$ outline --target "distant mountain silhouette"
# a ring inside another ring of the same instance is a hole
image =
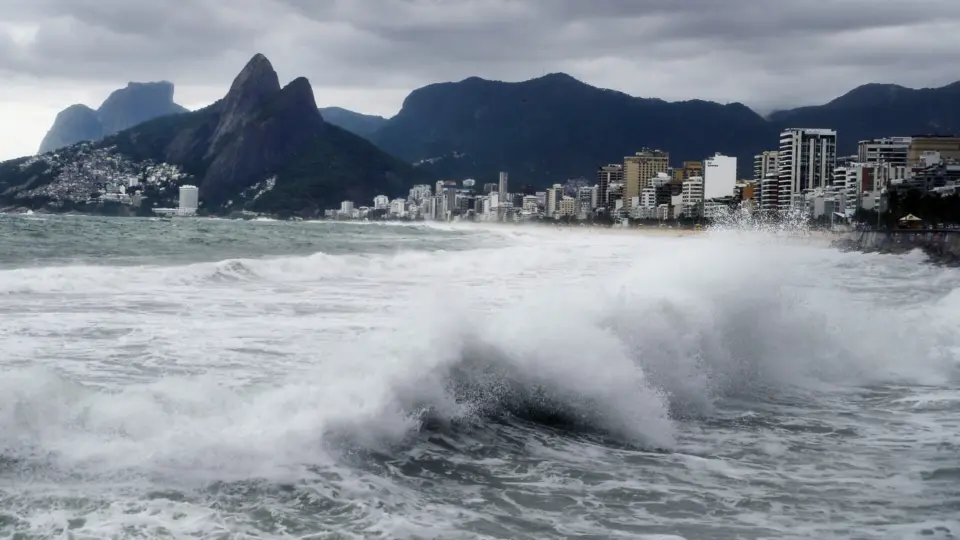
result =
[[[679,166],[683,160],[699,160],[719,152],[738,157],[741,177],[752,176],[752,155],[779,146],[778,133],[786,127],[820,127],[837,129],[841,153],[854,153],[859,139],[927,133],[960,134],[960,82],[938,89],[914,90],[895,85],[867,84],[824,105],[775,112],[767,120],[740,103],[724,105],[700,100],[677,102],[633,97],[619,92],[593,87],[565,74],[557,73],[518,83],[501,82],[472,77],[459,82],[434,84],[415,90],[405,100],[402,110],[370,138],[386,151],[413,162],[428,161],[421,166],[442,177],[471,177],[493,179],[499,170],[509,171],[517,180],[542,186],[576,176],[592,177],[598,165],[619,161],[646,146],[668,150],[673,164]]]
[[[838,151],[843,154],[854,154],[858,140],[882,137],[930,134],[953,135],[960,134],[960,81],[940,88],[913,89],[891,84],[865,84],[821,106],[804,107],[772,113],[769,118],[771,122],[779,126],[814,127],[832,128],[838,131]]]
[[[325,209],[338,207],[344,199],[362,204],[381,194],[401,195],[422,178],[423,172],[384,153],[369,141],[325,121],[318,110],[310,83],[302,76],[282,87],[270,62],[259,53],[248,62],[232,84],[225,97],[198,111],[160,117],[137,125],[92,144],[92,148],[104,151],[146,174],[155,163],[176,164],[187,176],[179,182],[197,184],[203,209],[213,213],[229,213],[240,209],[282,215],[316,216]],[[56,175],[63,169],[77,170],[77,174],[98,175],[84,166],[91,142],[67,147],[51,166],[42,160],[29,167],[27,158],[0,163],[0,196],[17,203],[16,194],[32,187],[58,181]],[[83,125],[86,112],[77,108],[75,124]],[[159,201],[152,195],[148,199],[153,206]],[[50,201],[35,201],[31,204],[46,204]]]
[[[387,119],[381,116],[369,115],[359,113],[338,107],[326,107],[320,109],[320,113],[327,122],[338,126],[364,138],[369,138],[384,125],[387,123]]]
[[[576,176],[592,177],[599,165],[619,161],[646,146],[670,151],[672,162],[704,158],[718,151],[739,157],[744,164],[760,149],[777,143],[776,127],[742,104],[723,105],[699,100],[672,103],[657,99],[636,98],[620,92],[593,87],[561,72],[518,83],[491,81],[473,77],[454,83],[433,84],[414,91],[406,99],[399,114],[389,120],[372,138],[382,149],[413,162],[439,157],[424,167],[443,177],[493,178],[498,170],[508,171],[517,181],[542,186]]]
[[[188,110],[173,102],[174,86],[171,82],[162,81],[143,83],[131,82],[124,88],[112,92],[96,111],[84,105],[73,105],[58,114],[53,125],[41,143],[38,153],[43,153],[84,141],[95,141],[157,117],[186,112]]]
[[[379,148],[407,162],[417,164],[420,178],[473,178],[493,182],[499,170],[509,171],[514,181],[541,187],[576,176],[592,177],[599,165],[619,161],[646,146],[670,151],[672,165],[678,166],[685,160],[700,160],[718,152],[738,157],[741,178],[752,176],[752,155],[778,146],[778,133],[786,127],[820,127],[838,130],[840,154],[854,154],[858,140],[888,136],[930,134],[960,134],[960,82],[933,89],[912,89],[890,84],[865,84],[826,104],[774,112],[766,119],[740,103],[724,105],[702,100],[671,102],[653,98],[639,98],[615,91],[593,87],[565,74],[555,73],[523,82],[501,82],[472,77],[456,82],[432,84],[413,91],[406,99],[400,112],[390,120],[330,106],[319,110],[325,126],[335,125],[374,142]],[[145,117],[183,110],[172,103],[172,84],[147,83],[161,86],[147,99],[148,90],[134,83],[116,92],[96,112],[80,104],[62,111],[43,148],[57,147],[69,141],[99,139],[110,130],[136,122],[139,117],[121,112],[136,109]],[[136,108],[129,104],[136,101],[170,105]]]

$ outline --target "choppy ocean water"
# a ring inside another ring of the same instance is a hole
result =
[[[957,538],[960,531],[960,271],[926,265],[921,255],[893,256],[838,252],[818,243],[743,231],[679,238],[593,231],[442,226],[0,216],[0,538]]]

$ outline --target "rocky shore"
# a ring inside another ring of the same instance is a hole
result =
[[[904,254],[919,249],[926,253],[931,264],[960,267],[960,230],[948,229],[940,230],[897,230],[887,231],[877,230],[859,231],[847,233],[832,242],[833,247],[846,251],[859,251],[867,253],[898,254]]]

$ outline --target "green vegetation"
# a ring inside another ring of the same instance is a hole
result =
[[[919,190],[911,190],[904,193],[894,191],[889,194],[888,205],[889,210],[881,216],[881,222],[889,226],[894,225],[902,218],[911,214],[923,220],[927,226],[937,227],[942,224],[947,224],[951,225],[960,224],[960,194],[945,196],[940,196],[931,193],[925,194]]]
[[[338,208],[342,200],[353,200],[359,205],[379,194],[384,194],[392,197],[399,196],[413,184],[428,179],[422,172],[384,153],[367,141],[332,124],[325,124],[322,131],[305,150],[295,156],[277,172],[277,181],[275,187],[250,204],[251,210],[276,214],[282,217],[295,216],[313,216],[328,208]]]
[[[859,140],[896,135],[911,135],[934,132],[945,135],[960,133],[960,83],[934,89],[913,90],[883,85],[865,85],[826,105],[777,112],[768,120],[741,104],[722,104],[696,100],[671,103],[656,99],[635,98],[618,92],[596,88],[559,73],[524,82],[510,83],[472,78],[460,82],[431,85],[414,91],[405,101],[402,111],[378,129],[371,139],[385,150],[412,162],[440,158],[422,166],[441,177],[474,178],[481,182],[494,181],[498,170],[510,171],[511,178],[542,187],[577,176],[593,178],[599,165],[618,162],[646,146],[668,151],[675,166],[686,160],[701,160],[718,151],[738,158],[740,177],[752,177],[752,157],[759,152],[777,148],[779,131],[787,127],[833,128],[839,133],[838,155],[854,154]],[[466,156],[452,157],[456,151]]]
[[[184,172],[201,178],[209,164],[205,156],[208,148],[207,144],[215,129],[219,119],[218,102],[198,111],[161,117],[144,123],[105,139],[97,146],[105,148],[115,145],[117,152],[137,161],[152,161],[156,163],[167,162],[179,165]]]
[[[26,157],[0,163],[0,204],[14,204],[13,189],[28,190],[47,185],[55,180],[60,171],[59,167],[51,166],[46,160],[39,160],[21,170],[21,166],[32,158]],[[17,204],[21,204],[18,200]]]

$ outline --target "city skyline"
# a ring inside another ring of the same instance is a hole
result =
[[[219,98],[234,72],[255,47],[289,67],[279,75],[284,82],[302,74],[313,82],[318,104],[340,106],[360,112],[392,116],[410,91],[427,84],[475,76],[508,81],[526,80],[551,72],[566,72],[592,85],[670,101],[699,98],[722,102],[740,101],[762,113],[779,108],[823,103],[867,82],[895,83],[910,87],[942,86],[956,79],[934,60],[960,52],[960,40],[941,30],[960,19],[960,5],[944,0],[929,0],[908,5],[871,3],[863,0],[834,0],[813,10],[797,0],[759,7],[757,1],[737,0],[718,5],[700,0],[635,2],[453,1],[429,4],[402,0],[381,0],[373,10],[348,2],[309,3],[298,0],[245,0],[241,6],[182,0],[174,7],[143,2],[70,2],[54,0],[27,4],[0,0],[0,44],[5,85],[0,91],[0,159],[32,154],[56,113],[72,103],[96,104],[128,81],[172,80],[177,86],[177,102],[193,110]],[[610,31],[628,37],[609,41]]]
[[[837,156],[837,131],[824,128],[787,128],[780,133],[777,148],[754,155],[752,179],[737,178],[737,159],[718,152],[699,161],[683,161],[679,167],[671,165],[669,153],[649,146],[623,158],[623,163],[599,165],[593,186],[584,178],[572,178],[537,192],[505,192],[508,171],[499,172],[500,184],[486,183],[482,194],[474,190],[475,179],[465,179],[459,189],[456,180],[437,180],[435,195],[428,184],[413,186],[407,198],[378,195],[372,207],[344,200],[339,209],[326,209],[325,219],[404,219],[494,221],[562,220],[601,221],[627,226],[632,222],[648,220],[715,220],[739,211],[761,219],[808,219],[850,222],[864,211],[876,213],[878,221],[893,193],[918,193],[936,198],[960,194],[960,137],[894,136],[858,141],[858,152],[853,155]]]

